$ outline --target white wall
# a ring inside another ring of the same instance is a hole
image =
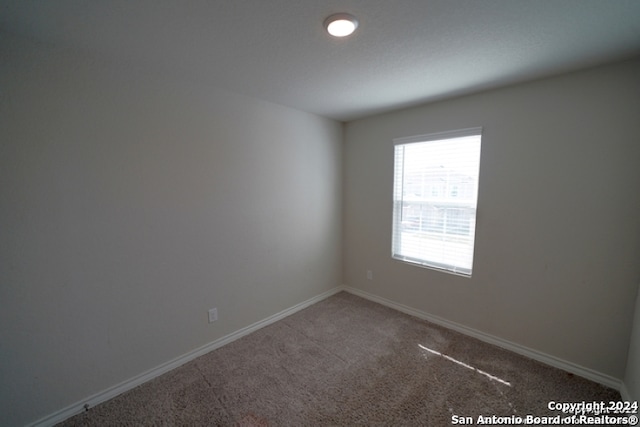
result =
[[[166,81],[161,77],[109,65],[81,55],[31,43],[3,35],[0,39],[0,231],[0,425],[24,425],[280,311],[341,284],[341,237],[342,127],[341,123],[238,95]],[[220,320],[207,324],[207,309],[217,306]]]
[[[624,389],[628,395],[624,397],[634,401],[640,401],[640,288],[637,297],[636,295],[635,311],[633,319],[633,324],[630,339],[626,370],[624,377]]]
[[[355,288],[619,380],[623,379],[637,284],[640,278],[640,136],[640,60],[635,60],[349,122],[345,131],[345,284]],[[475,261],[471,279],[404,264],[390,258],[393,166],[392,138],[475,127],[484,127],[482,147]],[[367,269],[373,270],[373,280],[366,280]]]

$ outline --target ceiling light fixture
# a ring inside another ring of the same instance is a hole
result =
[[[335,37],[344,37],[349,35],[353,33],[358,26],[358,22],[356,18],[352,15],[347,13],[338,13],[330,16],[324,21],[324,25],[326,29],[329,34]]]

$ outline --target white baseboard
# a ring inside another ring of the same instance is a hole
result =
[[[282,319],[343,290],[345,287],[339,286],[266,318],[196,349],[143,373],[100,392],[45,417],[28,425],[30,427],[47,427],[52,426],[101,403],[113,398],[169,371],[240,338],[266,326]]]
[[[625,383],[623,382],[621,382],[620,390],[619,390],[621,395],[622,401],[631,401],[633,400],[629,393]]]
[[[526,347],[503,339],[427,313],[413,308],[352,287],[345,286],[344,290],[350,293],[405,313],[475,338],[549,365],[593,381],[612,388],[621,392],[626,391],[621,380],[588,368],[583,367],[573,363]]]
[[[343,290],[366,299],[453,330],[525,356],[549,365],[572,373],[620,391],[623,400],[630,400],[629,394],[624,384],[618,379],[555,357],[537,351],[436,316],[355,288],[344,286],[339,286],[248,326],[223,337],[114,386],[100,392],[45,417],[27,426],[32,427],[47,427],[52,426],[86,410],[117,396],[199,357],[266,326],[282,319]]]

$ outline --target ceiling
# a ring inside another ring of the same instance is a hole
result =
[[[65,47],[72,47],[116,61],[132,62],[204,85],[222,88],[342,121],[346,121],[381,112],[547,76],[640,55],[640,0],[219,0],[0,0],[0,30]],[[326,34],[322,25],[326,16],[337,12],[349,12],[359,19],[360,25],[356,33],[344,39],[334,39]]]

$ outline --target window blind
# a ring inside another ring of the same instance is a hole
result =
[[[468,276],[472,273],[475,238],[476,216],[482,127],[433,134],[394,139],[394,171],[392,257],[407,262]]]

